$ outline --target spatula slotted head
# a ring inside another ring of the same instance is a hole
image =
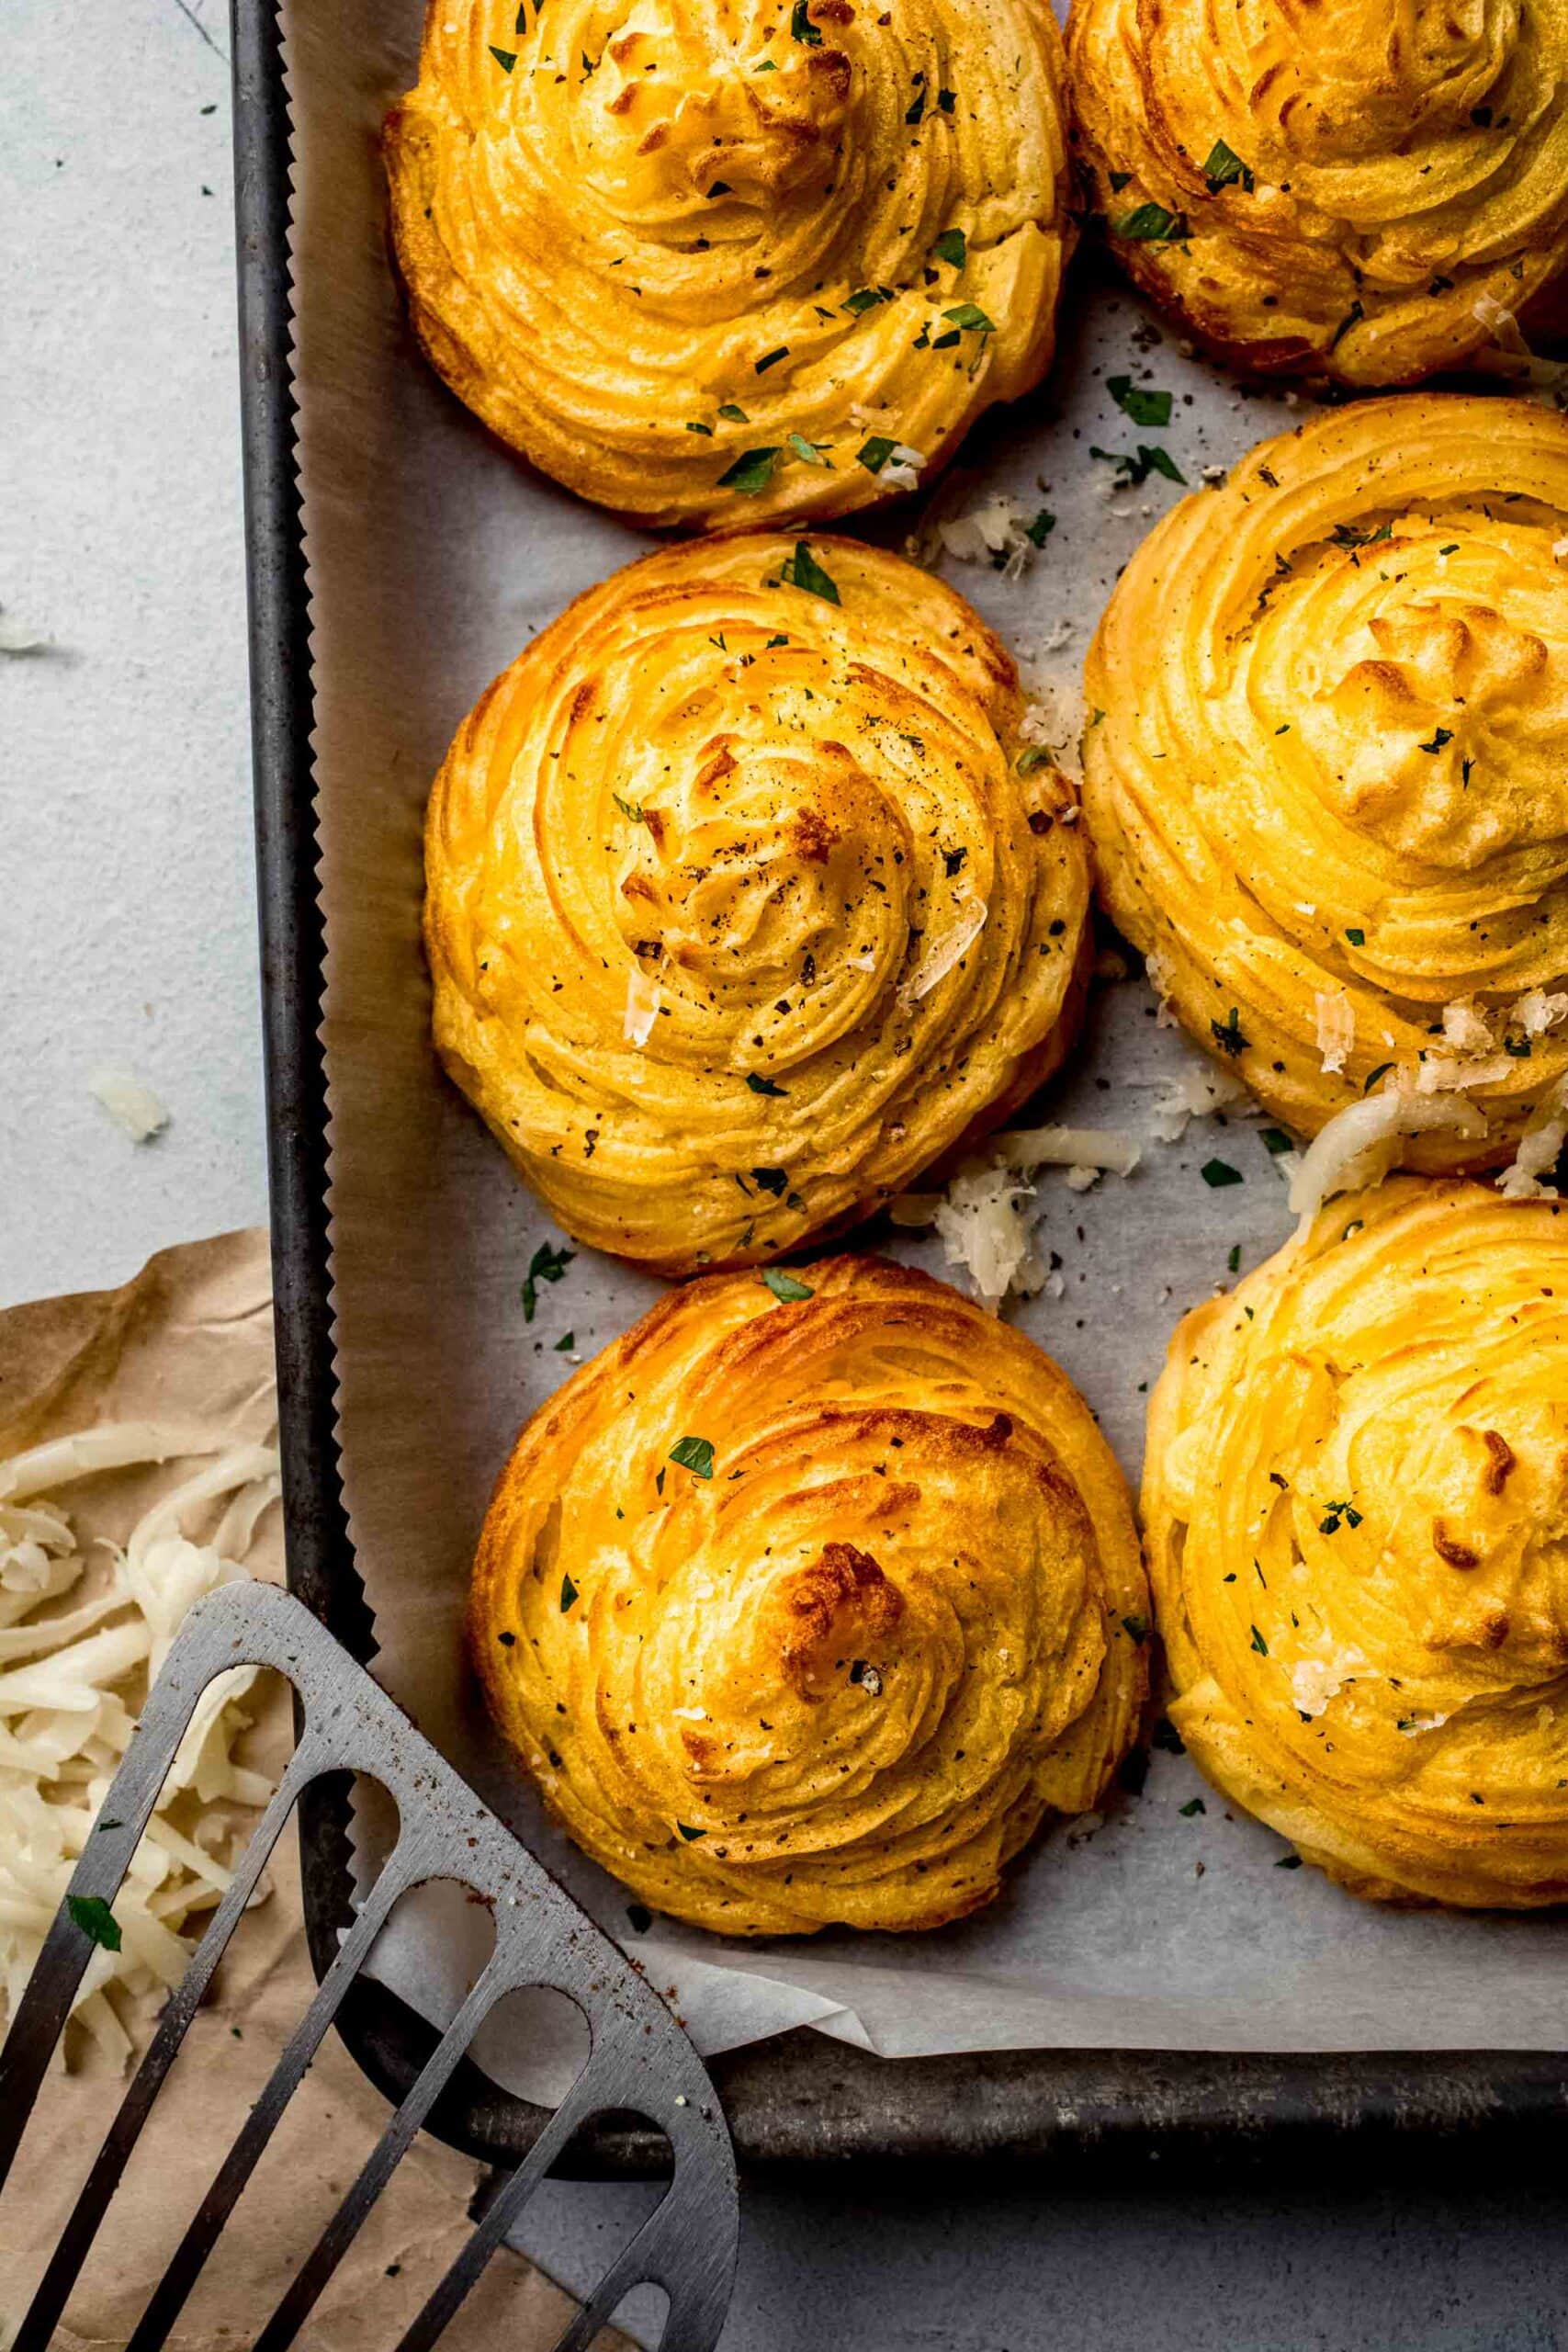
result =
[[[668,2138],[674,2170],[666,2194],[560,2339],[557,2352],[581,2352],[634,2286],[652,2281],[669,2296],[662,2352],[711,2352],[729,2302],[738,2239],[737,2185],[728,2136],[707,2074],[671,2013],[612,1942],[557,1885],[300,1603],[269,1586],[240,1582],[211,1594],[191,1611],[169,1652],[0,2052],[0,2189],[94,1947],[67,1908],[72,1897],[114,1900],[200,1693],[216,1674],[241,1664],[274,1667],[294,1685],[304,1718],[300,1740],[131,2082],[16,2339],[12,2352],[44,2352],[152,2106],[265,1863],[307,1782],[330,1770],[367,1773],[391,1792],[400,1816],[397,1842],[152,2295],[127,2352],[153,2352],[164,2343],[274,2128],[398,1897],[429,1879],[457,1880],[490,1907],[497,1932],[491,1958],[255,2342],[256,2352],[285,2352],[494,2004],[518,1987],[551,1986],[575,2001],[590,2029],[591,2052],[571,2088],[401,2339],[399,2352],[434,2345],[571,2136],[596,2114],[630,2109],[653,2120]]]

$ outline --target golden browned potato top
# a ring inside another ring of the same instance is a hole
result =
[[[1520,347],[1516,318],[1559,275],[1568,255],[1568,4],[1558,0],[1077,0],[1068,37],[1081,142],[1119,260],[1195,334],[1233,364],[1369,387],[1405,383],[1461,364],[1486,346]]]
[[[576,1841],[650,1905],[725,1933],[799,1933],[836,1922],[887,1930],[928,1928],[974,1910],[997,1894],[1000,1869],[1047,1815],[1090,1808],[1133,1738],[1145,1682],[1146,1597],[1123,1480],[1084,1402],[1047,1356],[944,1285],[876,1259],[839,1258],[783,1277],[713,1276],[671,1295],[578,1374],[527,1425],[498,1485],[475,1563],[471,1645],[495,1721]]]
[[[1413,1165],[1444,1167],[1505,1158],[1568,1072],[1568,419],[1522,401],[1417,394],[1348,406],[1258,447],[1221,490],[1186,499],[1145,540],[1117,586],[1088,662],[1088,701],[1105,714],[1087,735],[1085,799],[1108,905],[1196,1040],[1242,1076],[1272,1112],[1310,1133],[1368,1091],[1462,1092],[1489,1123],[1481,1142],[1434,1130],[1411,1146]]]
[[[1072,1030],[1088,945],[1088,860],[1071,786],[1023,739],[1024,707],[1010,659],[974,613],[942,584],[890,554],[847,541],[758,536],[686,544],[632,566],[579,600],[497,680],[460,731],[432,795],[426,922],[439,1051],[520,1168],[573,1236],[671,1272],[768,1257],[852,1220],[1028,1092],[1058,1061]]]
[[[1359,1894],[1482,1905],[1537,1905],[1568,1900],[1568,1211],[1554,1202],[1508,1202],[1483,1186],[1406,1178],[1331,1204],[1300,1238],[1179,1326],[1151,1405],[1144,1512],[1157,1613],[1177,1692],[1170,1714],[1204,1773]]]
[[[453,389],[499,434],[579,494],[659,523],[700,526],[842,514],[929,477],[983,409],[1029,390],[1050,362],[1057,293],[1070,240],[1060,39],[1047,0],[560,0],[539,11],[502,0],[434,0],[416,87],[389,118],[386,136],[396,248],[421,341]]]

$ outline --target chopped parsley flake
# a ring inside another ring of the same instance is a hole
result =
[[[1201,1170],[1203,1181],[1212,1188],[1220,1189],[1242,1183],[1244,1179],[1241,1171],[1229,1163],[1215,1157],[1204,1163]]]
[[[75,1926],[96,1944],[110,1951],[119,1951],[122,1940],[119,1925],[114,1918],[108,1903],[99,1896],[82,1896],[67,1894],[66,1903],[69,1915]]]
[[[1168,425],[1171,417],[1173,398],[1171,391],[1134,384],[1128,376],[1121,375],[1107,379],[1107,388],[1119,407],[1137,424],[1158,428]]]
[[[816,595],[837,606],[842,603],[837,584],[824,568],[816,561],[807,543],[797,542],[793,554],[784,563],[780,575],[782,582]]]
[[[874,474],[879,474],[889,461],[898,443],[886,436],[872,436],[857,454],[857,462]]]
[[[1254,1623],[1250,1628],[1252,1648],[1258,1653],[1266,1657],[1269,1654],[1267,1642]]]
[[[543,1243],[536,1250],[521,1289],[521,1295],[525,1322],[532,1323],[536,1311],[538,1283],[558,1283],[576,1254],[574,1250]]]
[[[1453,740],[1452,731],[1438,726],[1435,730],[1434,738],[1428,742],[1422,742],[1418,748],[1428,754],[1436,754]]]
[[[946,310],[942,313],[943,318],[961,330],[976,332],[988,334],[996,332],[995,324],[984,311],[972,302],[965,302]]]
[[[1091,445],[1089,453],[1092,458],[1115,465],[1119,469],[1120,479],[1117,487],[1133,488],[1141,486],[1152,472],[1178,483],[1185,485],[1186,479],[1166,449],[1149,445],[1139,445],[1134,453],[1112,451]]]
[[[1235,1057],[1247,1048],[1251,1042],[1240,1027],[1238,1008],[1232,1006],[1226,1023],[1211,1020],[1211,1030],[1215,1044],[1229,1057]]]
[[[510,75],[513,72],[516,62],[517,52],[503,50],[491,44],[489,51],[504,72]]]
[[[1124,239],[1141,242],[1172,242],[1183,239],[1190,233],[1184,215],[1172,212],[1156,201],[1150,200],[1138,206],[1116,225],[1114,233]]]
[[[703,1436],[682,1436],[671,1450],[669,1461],[689,1470],[694,1476],[710,1481],[713,1476],[715,1448],[712,1441]]]
[[[754,372],[758,375],[764,373],[789,355],[789,346],[778,346],[754,362]]]
[[[643,805],[630,800],[618,794],[613,793],[612,797],[615,808],[632,822],[637,824],[646,824],[648,820]]]
[[[791,21],[791,33],[795,40],[807,45],[817,46],[821,44],[822,35],[820,28],[811,22],[808,8],[808,0],[795,0]]]
[[[772,1097],[783,1097],[787,1091],[776,1083],[757,1073],[747,1073],[746,1083],[750,1091],[758,1095]]]
[[[724,420],[733,422],[749,422],[747,412],[733,402],[721,405],[717,412],[718,416]]]
[[[751,449],[743,452],[719,478],[717,487],[731,489],[745,494],[758,494],[769,487],[782,452],[776,446]]]
[[[787,436],[789,448],[800,461],[827,469],[832,469],[830,460],[824,453],[830,445],[826,444],[818,445],[810,442],[799,433],[792,431]]]
[[[966,266],[967,253],[966,232],[960,227],[944,231],[935,241],[931,250],[938,258],[960,270]]]
[[[676,1826],[680,1836],[685,1842],[694,1842],[706,1836],[705,1830],[700,1827],[695,1827],[678,1822]],[[801,6],[804,6],[804,0],[801,0]]]
[[[569,1574],[564,1574],[560,1589],[559,1604],[560,1612],[564,1614],[570,1611],[579,1597],[579,1591]]]
[[[787,1171],[780,1168],[767,1167],[755,1167],[750,1171],[752,1179],[761,1190],[774,1197],[782,1196],[788,1184]]]
[[[875,307],[896,300],[894,289],[885,287],[859,288],[847,298],[840,307],[853,315],[859,316]]]
[[[1360,947],[1365,944],[1365,933],[1363,929],[1359,927],[1346,927],[1345,935],[1348,942],[1354,946]]]
[[[1210,194],[1215,194],[1227,186],[1237,185],[1246,192],[1251,193],[1255,185],[1254,173],[1222,138],[1215,141],[1202,167],[1203,174]]]
[[[814,1295],[812,1288],[781,1268],[768,1267],[762,1271],[761,1279],[767,1289],[782,1303],[797,1303],[810,1298]]]

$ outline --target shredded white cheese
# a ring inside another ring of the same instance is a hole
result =
[[[956,920],[944,934],[931,946],[901,992],[906,1001],[916,1002],[924,999],[960,960],[984,927],[988,913],[985,900],[972,896],[959,902]]]
[[[101,1069],[88,1078],[88,1090],[114,1120],[135,1142],[146,1141],[167,1126],[170,1115],[159,1098],[131,1073],[113,1069]]]
[[[1114,1131],[1049,1125],[1039,1128],[1014,1130],[997,1138],[996,1156],[1005,1168],[1032,1175],[1039,1167],[1061,1165],[1070,1170],[1110,1170],[1123,1176],[1130,1175],[1139,1163],[1142,1149],[1134,1137]]]
[[[0,1994],[13,2014],[149,1690],[186,1610],[208,1590],[240,1577],[262,1513],[279,1490],[274,1450],[188,1429],[120,1422],[88,1430],[0,1463]],[[235,1760],[234,1743],[249,1720],[240,1707],[257,1670],[243,1667],[216,1678],[201,1695],[142,1841],[111,1907],[122,1939],[118,1952],[96,1945],[72,2011],[107,2055],[123,2064],[133,2046],[113,1996],[139,1996],[178,1981],[190,1953],[180,1933],[192,1917],[215,1906],[230,1883],[239,1826],[231,1810],[265,1804],[272,1784]],[[123,1544],[80,1548],[58,1489],[96,1473],[196,1456],[207,1458],[144,1512]]]
[[[1302,1159],[1292,1177],[1288,1196],[1289,1207],[1304,1220],[1314,1216],[1325,1202],[1337,1193],[1380,1184],[1397,1160],[1402,1137],[1448,1126],[1474,1140],[1484,1136],[1488,1125],[1479,1107],[1459,1095],[1424,1096],[1384,1091],[1351,1105],[1328,1121]]]
[[[1316,1040],[1324,1073],[1342,1074],[1347,1057],[1354,1046],[1356,1031],[1354,1007],[1345,990],[1317,991],[1314,1000]]]

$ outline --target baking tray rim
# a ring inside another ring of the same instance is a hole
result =
[[[1272,2172],[1320,2170],[1325,2154],[1359,2173],[1384,2164],[1394,2143],[1405,2169],[1425,2151],[1451,2167],[1457,2141],[1478,2160],[1529,2163],[1568,2139],[1568,2061],[1562,2054],[1498,2051],[1294,2054],[1029,2050],[885,2061],[802,2028],[708,2062],[743,2167],[994,2161],[1065,2167],[1073,2178],[1137,2173],[1173,2180],[1251,2165],[1266,2143]],[[326,941],[316,893],[309,610],[290,376],[290,133],[279,0],[231,0],[236,226],[252,717],[266,1118],[288,1583],[362,1664],[375,1657],[374,1621],[353,1555],[337,1467],[327,1206],[326,1080],[320,1035]],[[347,1787],[329,1781],[308,1790],[299,1815],[306,1929],[318,1976],[330,1962],[349,1907]],[[392,2100],[404,2097],[437,2037],[388,1989],[361,1980],[340,2015],[338,2029],[363,2072]],[[431,2118],[436,2135],[483,2162],[514,2164],[548,2118],[465,2066]],[[572,2149],[566,2169],[589,2177],[637,2177],[662,2170],[662,2142],[630,2120],[605,2120]]]

